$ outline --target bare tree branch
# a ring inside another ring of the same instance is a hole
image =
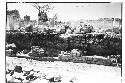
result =
[[[39,10],[40,13],[41,11],[46,13],[50,11],[49,10],[53,9],[54,7],[50,4],[52,3],[46,3],[48,4],[42,3],[38,4],[40,3],[34,3],[32,6],[36,8],[38,10]]]

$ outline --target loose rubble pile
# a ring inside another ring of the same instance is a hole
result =
[[[101,83],[102,81],[102,80],[106,83],[120,83],[120,81],[121,69],[119,67],[115,67],[99,65],[92,64],[80,63],[65,62],[59,61],[50,62],[46,61],[41,61],[29,59],[14,57],[6,57],[6,79],[7,83],[81,83],[85,82],[90,83]]]
[[[9,68],[6,72],[6,82],[9,83],[63,83],[61,82],[65,83],[62,81],[62,77],[59,75],[48,75],[44,74],[39,71],[35,71],[34,69],[28,71],[22,70],[22,67],[21,66],[17,66],[17,64],[13,70],[9,70]],[[69,80],[69,83],[75,83],[73,82],[77,79],[73,78]]]

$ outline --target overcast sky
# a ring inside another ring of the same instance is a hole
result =
[[[51,11],[50,11],[48,15],[50,18],[54,16],[53,15],[57,13],[58,15],[58,19],[62,21],[75,20],[86,19],[90,19],[105,18],[120,18],[121,16],[121,3],[119,2],[115,3],[53,3],[54,9]],[[8,6],[8,10],[12,10],[16,9],[19,10],[20,15],[23,20],[23,18],[26,14],[27,15],[31,16],[31,20],[36,19],[34,20],[38,20],[38,10],[31,5],[34,3],[8,3],[7,6]]]

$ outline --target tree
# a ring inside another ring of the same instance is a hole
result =
[[[33,3],[35,4],[31,4],[40,12],[38,13],[39,19],[38,18],[39,22],[41,20],[44,22],[48,21],[47,13],[52,9],[54,8],[51,3]]]
[[[57,24],[58,17],[57,14],[54,14],[53,18],[51,19],[50,23],[52,26],[53,28],[55,24],[56,26]]]
[[[42,12],[47,13],[52,9],[54,8],[51,3],[36,3],[32,5],[40,12],[38,13]]]

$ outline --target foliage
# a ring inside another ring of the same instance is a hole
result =
[[[105,57],[109,55],[122,55],[122,39],[114,37],[108,37],[108,36],[104,38],[105,37],[97,37],[99,36],[94,37],[90,36],[90,38],[88,37],[87,36],[85,41],[85,37],[82,37],[81,40],[79,36],[77,39],[75,37],[67,39],[60,38],[59,35],[53,34],[44,34],[40,33],[42,34],[34,33],[24,33],[26,34],[18,33],[8,33],[10,34],[6,34],[6,42],[9,43],[15,43],[16,46],[18,50],[31,49],[32,46],[39,46],[48,50],[50,50],[48,54],[51,54],[53,51],[53,56],[57,55],[59,53],[55,53],[62,50],[66,51],[66,50],[68,51],[69,49],[69,51],[73,49],[78,49],[82,51],[83,55],[94,55],[105,56]],[[94,42],[90,43],[89,42],[89,41],[93,40],[92,41]],[[85,42],[86,40],[87,42]],[[57,50],[59,51],[56,51]]]
[[[38,20],[41,21],[45,22],[49,20],[48,19],[47,13],[54,8],[51,3],[46,3],[48,4],[42,3],[35,3],[31,5],[36,8],[39,12],[38,14],[39,18]]]
[[[46,12],[46,13],[50,11],[50,10],[54,8],[51,3],[35,3],[31,5],[33,6],[38,10],[39,10],[40,13],[42,10],[42,12]]]

